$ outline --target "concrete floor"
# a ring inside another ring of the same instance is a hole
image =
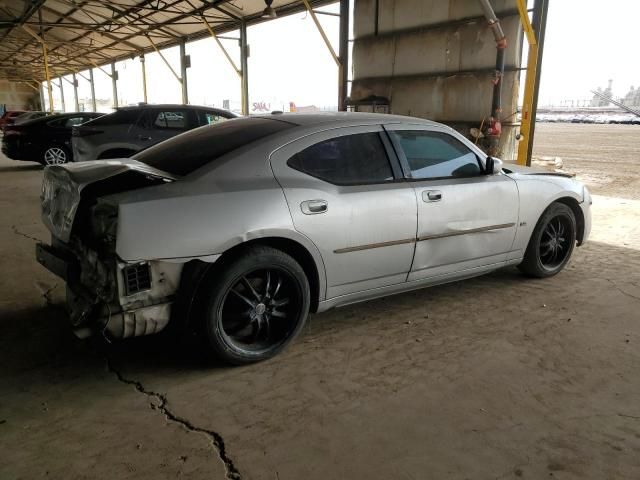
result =
[[[74,339],[60,308],[64,285],[33,261],[34,241],[48,237],[39,220],[38,202],[41,168],[0,158],[0,265],[0,479],[172,479],[495,479],[499,478],[634,479],[640,478],[640,212],[639,200],[596,196],[592,242],[578,249],[569,267],[558,276],[544,281],[527,279],[511,268],[478,279],[382,299],[313,316],[305,333],[282,356],[262,364],[237,369],[209,364],[184,347],[170,347],[154,338],[112,344]]]

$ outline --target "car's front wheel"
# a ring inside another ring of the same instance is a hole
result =
[[[235,260],[216,270],[206,283],[202,293],[205,298],[204,304],[203,333],[207,345],[221,360],[238,365],[252,363],[273,357],[288,345],[302,329],[306,321],[310,304],[310,292],[308,280],[303,269],[293,258],[281,251],[267,246],[257,246],[248,249]]]
[[[576,218],[571,208],[564,204],[556,202],[550,205],[541,216],[533,232],[522,262],[519,266],[520,270],[529,275],[541,278],[552,276],[561,271],[569,261],[576,242]]]
[[[69,150],[64,147],[60,146],[51,146],[44,151],[43,158],[43,163],[46,165],[59,165],[67,163],[71,160],[71,155]]]

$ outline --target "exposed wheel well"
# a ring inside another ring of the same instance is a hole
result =
[[[242,243],[228,250],[214,263],[207,263],[199,260],[195,260],[187,263],[183,271],[178,292],[175,311],[178,316],[175,323],[189,323],[194,308],[198,308],[197,301],[198,293],[207,275],[215,274],[216,269],[223,268],[226,263],[232,261],[253,245],[266,245],[284,252],[290,255],[301,265],[309,281],[311,297],[310,312],[316,312],[318,307],[320,286],[319,274],[314,259],[304,246],[293,240],[280,237],[266,237]]]
[[[585,222],[584,215],[578,201],[571,197],[563,197],[556,200],[556,202],[565,204],[572,210],[575,216],[577,225],[576,237],[578,246],[579,244],[580,246],[583,242],[585,230]]]
[[[115,149],[107,150],[101,153],[98,157],[98,159],[123,158],[127,158],[136,153],[137,152],[131,149],[121,148],[119,149]]]
[[[319,281],[319,274],[314,260],[312,256],[304,246],[293,240],[280,237],[267,237],[249,241],[238,245],[224,252],[222,257],[212,265],[223,265],[224,263],[234,259],[245,249],[254,245],[265,245],[283,251],[295,259],[300,264],[304,271],[309,282],[311,297],[310,312],[316,312],[318,307],[320,286]]]

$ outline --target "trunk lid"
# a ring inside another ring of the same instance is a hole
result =
[[[128,172],[134,172],[155,181],[160,180],[168,182],[175,181],[177,177],[166,172],[154,168],[133,159],[114,159],[46,167],[44,174],[41,193],[41,213],[43,222],[55,237],[65,242],[69,241],[75,217],[82,198],[82,192],[86,187]]]

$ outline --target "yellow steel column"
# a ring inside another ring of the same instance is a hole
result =
[[[537,63],[538,57],[538,44],[531,23],[529,19],[525,0],[517,0],[517,4],[523,28],[526,34],[529,46],[523,103],[521,113],[521,117],[520,137],[518,147],[517,164],[522,165],[527,165],[527,158],[529,149],[531,125],[531,114],[533,106],[533,100],[535,88]]]
[[[48,96],[49,102],[49,107],[51,112],[53,112],[53,103],[52,88],[49,68],[47,47],[44,39],[34,32],[26,25],[21,25],[22,29],[24,30],[35,39],[42,45],[45,73],[45,77],[47,81]]]

